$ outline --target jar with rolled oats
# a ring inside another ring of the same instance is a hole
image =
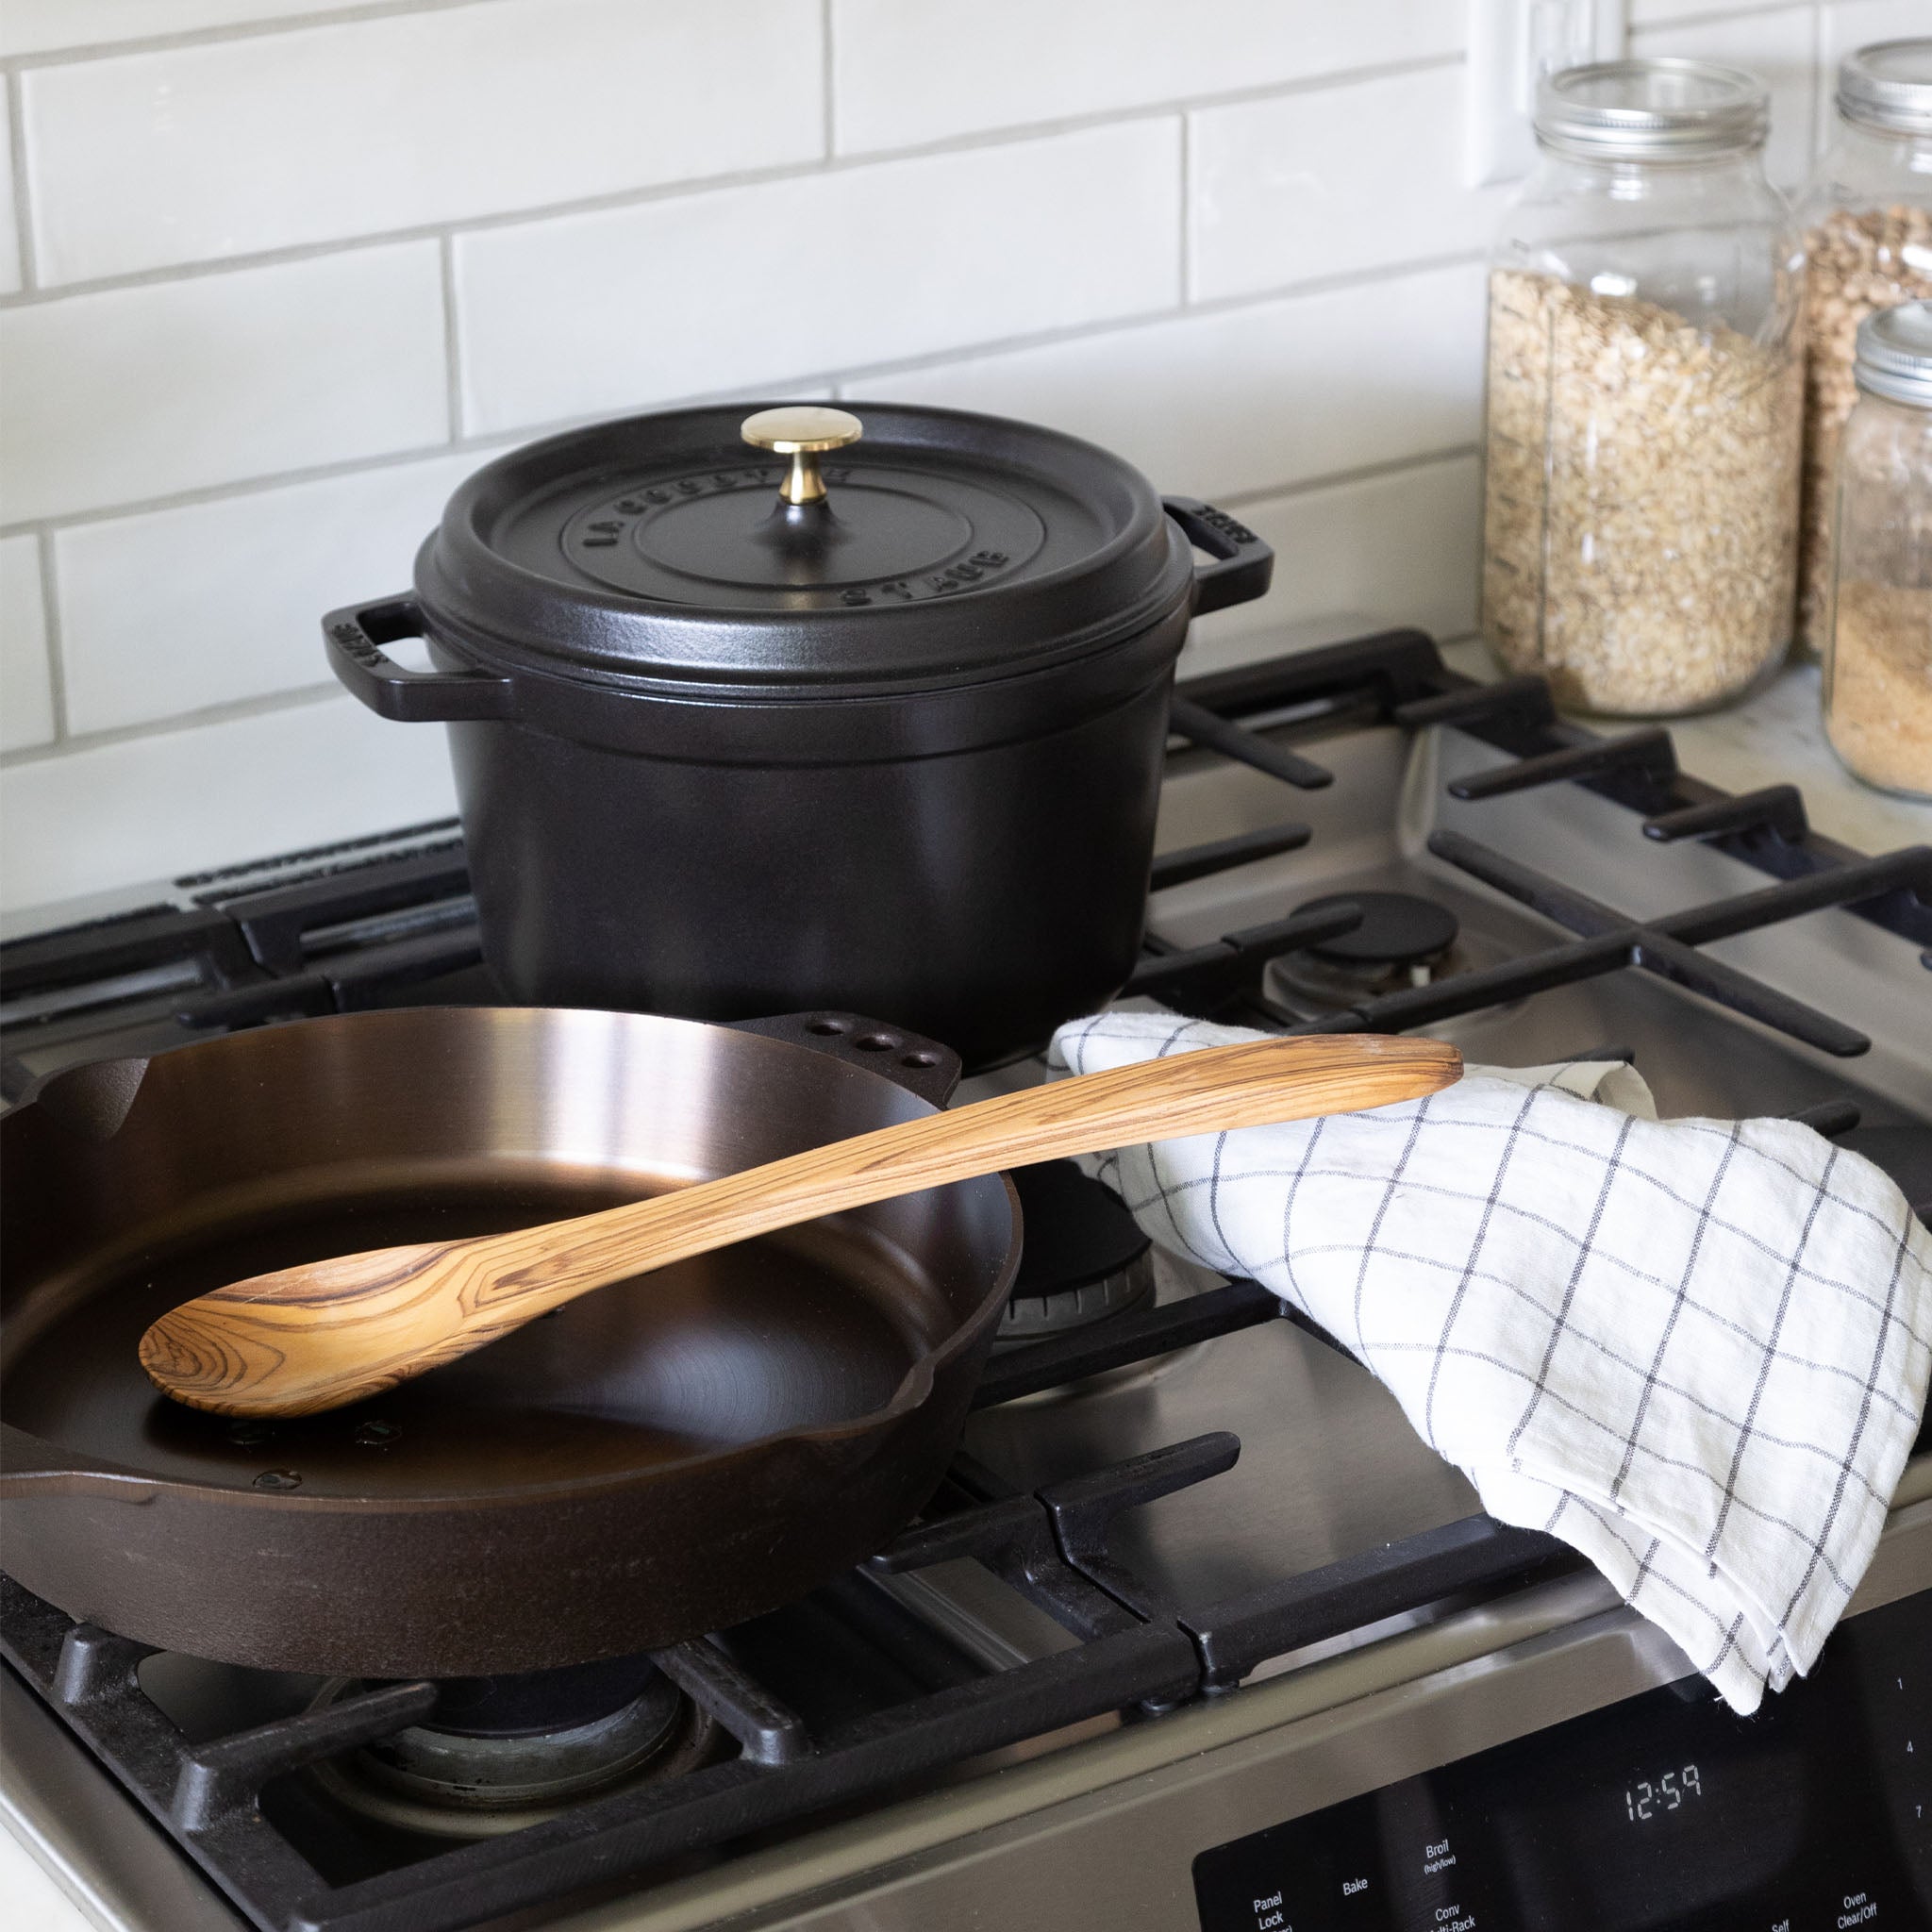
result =
[[[1834,492],[1834,464],[1842,430],[1857,392],[1853,371],[1860,322],[1880,308],[1932,296],[1932,37],[1874,43],[1844,58],[1838,72],[1836,135],[1797,206],[1807,246],[1806,427],[1799,611],[1800,638],[1813,649],[1822,649],[1826,565]]]
[[[1542,83],[1535,121],[1541,160],[1508,214],[1491,269],[1484,445],[1483,631],[1507,668],[1546,676],[1560,705],[1586,711],[1632,716],[1681,715],[1734,701],[1774,672],[1790,641],[1796,550],[1802,372],[1803,254],[1788,207],[1762,172],[1769,101],[1764,85],[1744,72],[1684,59],[1614,61],[1561,71]]]
[[[1828,741],[1849,770],[1873,786],[1916,798],[1932,798],[1932,300],[1875,310],[1857,326],[1854,370],[1857,398],[1842,430],[1836,470],[1829,562],[1822,603],[1824,722]]]

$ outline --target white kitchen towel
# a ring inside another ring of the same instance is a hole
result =
[[[1869,1562],[1917,1428],[1932,1365],[1932,1238],[1882,1171],[1806,1127],[1777,1119],[1660,1121],[1632,1069],[1600,1067],[1477,1070],[1428,1099],[1357,1113],[1124,1148],[1086,1164],[1122,1196],[1153,1240],[1218,1272],[1262,1281],[1341,1341],[1392,1391],[1420,1434],[1468,1475],[1492,1516],[1559,1536],[1591,1559],[1627,1601],[1665,1629],[1740,1714],[1810,1665]],[[1060,1028],[1049,1062],[1079,1074],[1259,1036],[1159,1012],[1109,1012]]]

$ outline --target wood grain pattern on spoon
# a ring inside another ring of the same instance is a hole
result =
[[[823,1146],[731,1175],[593,1214],[480,1239],[392,1247],[318,1261],[234,1283],[178,1307],[155,1322],[140,1341],[141,1363],[162,1391],[195,1408],[232,1416],[307,1415],[362,1399],[470,1352],[586,1292],[724,1245],[857,1207],[1015,1166],[1146,1141],[1369,1108],[1424,1097],[1458,1078],[1462,1063],[1454,1047],[1425,1039],[1333,1035],[1260,1041],[1192,1052],[1017,1091]]]

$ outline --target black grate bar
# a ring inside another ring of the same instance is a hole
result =
[[[1628,947],[1632,963],[1640,964],[1830,1053],[1846,1056],[1866,1050],[1870,1042],[1856,1030],[1690,948],[1818,910],[1932,883],[1932,848],[1915,847],[1641,923],[1456,832],[1438,831],[1428,839],[1430,852],[1592,941]]]
[[[1133,1627],[1143,1620],[1122,1602],[1063,1560],[1047,1510],[1038,1495],[1019,1494],[914,1525],[868,1562],[874,1574],[894,1574],[941,1562],[970,1558],[977,1561],[1086,1642]]]
[[[1432,637],[1414,628],[1398,628],[1187,680],[1176,686],[1176,697],[1220,712],[1256,713],[1364,694],[1385,714],[1405,704],[1471,681],[1445,669]]]
[[[1064,1560],[1144,1621],[1153,1619],[1170,1610],[1159,1595],[1108,1554],[1113,1519],[1124,1511],[1170,1496],[1234,1467],[1241,1450],[1238,1436],[1220,1430],[1137,1456],[1105,1470],[1055,1484],[1038,1492],[1050,1517],[1056,1542]]]
[[[1677,775],[1675,753],[1668,732],[1660,727],[1647,727],[1620,737],[1530,757],[1451,782],[1448,790],[1454,798],[1474,802],[1579,778],[1598,778],[1627,772],[1640,773],[1664,786]]]
[[[1155,858],[1149,889],[1156,891],[1306,846],[1313,836],[1310,826],[1296,823],[1285,823],[1221,840],[1204,842]]]
[[[811,1755],[814,1746],[803,1721],[709,1640],[700,1637],[652,1654],[653,1660],[665,1674],[740,1742],[748,1760],[768,1767],[793,1763]]]
[[[1076,1332],[1037,1342],[993,1358],[974,1393],[973,1407],[986,1407],[1134,1363],[1282,1316],[1283,1303],[1259,1284],[1242,1279],[1197,1295],[1108,1321],[1095,1333]]]
[[[1361,908],[1350,900],[1311,912],[1305,911],[1225,936],[1214,943],[1141,960],[1123,992],[1166,999],[1180,995],[1195,1000],[1211,1000],[1234,993],[1270,959],[1340,936],[1360,925]]]
[[[1303,790],[1322,789],[1333,783],[1333,774],[1323,767],[1189,699],[1176,695],[1170,706],[1170,729],[1200,746],[1243,763]]]
[[[1925,903],[1920,911],[1924,931],[1932,938],[1932,846],[1916,845],[1680,912],[1666,915],[1651,923],[1657,929],[1697,946],[1816,910],[1854,906],[1870,899],[1899,893]]]
[[[1857,1127],[1861,1119],[1861,1108],[1849,1100],[1841,1097],[1822,1102],[1786,1116],[1792,1123],[1808,1126],[1824,1138],[1835,1139]]]
[[[1491,724],[1503,722],[1544,727],[1556,724],[1556,712],[1546,682],[1540,676],[1523,675],[1413,700],[1394,707],[1392,722],[1410,729],[1438,725],[1464,727]]]
[[[1840,1058],[1853,1057],[1870,1050],[1870,1039],[1858,1030],[1675,940],[1639,929],[1633,932],[1632,963],[1813,1047]]]
[[[177,1024],[195,1030],[252,1024],[272,1018],[364,1010],[379,1006],[387,992],[475,966],[482,959],[478,929],[472,924],[450,929],[436,930],[342,954],[325,966],[280,978],[258,981],[194,1001],[175,1013]]]
[[[1181,1619],[1201,1651],[1207,1689],[1230,1689],[1263,1661],[1463,1591],[1508,1581],[1571,1552],[1568,1546],[1541,1533],[1507,1526],[1480,1514],[1391,1542],[1306,1574],[1291,1582],[1244,1593]]]
[[[390,1737],[428,1716],[437,1702],[437,1687],[426,1680],[381,1686],[317,1708],[208,1742],[187,1754],[182,1760],[170,1807],[175,1822],[185,1834],[204,1831],[224,1815],[252,1807],[263,1787],[275,1778],[355,1748]]]
[[[1780,784],[1744,794],[1680,808],[1646,820],[1642,825],[1643,836],[1660,842],[1749,835],[1767,831],[1790,843],[1802,842],[1809,829],[1802,795],[1793,785]]]
[[[980,1679],[987,1672],[939,1631],[887,1592],[863,1571],[855,1571],[823,1585],[815,1594],[832,1605],[838,1619],[859,1633],[924,1691],[936,1690]]]
[[[347,876],[330,873],[306,883],[282,886],[232,900],[225,909],[241,928],[256,959],[266,970],[281,973],[298,972],[305,960],[304,935],[309,929],[441,899],[464,897],[470,890],[465,855],[460,843],[397,858],[370,861]]]

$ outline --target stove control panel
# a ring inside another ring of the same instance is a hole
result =
[[[1766,1700],[1753,1719],[1735,1718],[1696,1676],[1204,1852],[1192,1866],[1202,1932],[1794,1932],[1932,1927],[1932,1592],[1922,1592],[1843,1623],[1810,1677]]]

